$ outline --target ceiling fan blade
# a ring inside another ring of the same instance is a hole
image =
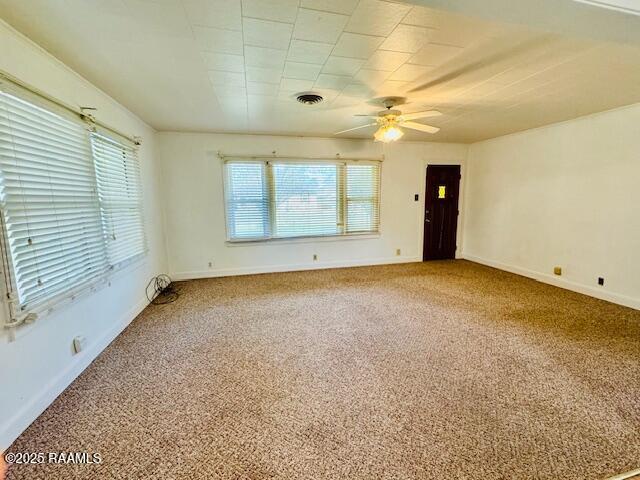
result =
[[[519,57],[534,50],[543,48],[549,45],[551,41],[548,37],[540,39],[538,38],[523,42],[509,47],[504,50],[482,58],[479,58],[470,63],[413,88],[408,92],[413,93],[429,89],[448,82],[480,69],[485,68],[511,60]]]
[[[372,126],[377,125],[377,123],[371,123],[373,124],[369,124],[353,128],[341,131],[334,133],[334,135],[338,135],[344,133],[360,129]]]
[[[417,112],[405,114],[400,115],[399,120],[400,122],[422,118],[426,118],[440,116],[443,114],[441,112],[434,110],[430,110],[432,111],[427,111]]]
[[[414,122],[401,122],[400,127],[412,129],[434,134],[441,130],[440,128],[428,125],[426,125]]]
[[[380,116],[376,114],[354,114],[354,116],[359,117],[377,118]]]

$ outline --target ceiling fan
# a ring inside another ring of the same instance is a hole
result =
[[[376,122],[334,133],[337,135],[356,130],[373,126],[379,126],[378,130],[374,134],[374,140],[386,143],[398,140],[405,134],[400,127],[412,129],[432,134],[437,133],[440,129],[436,127],[411,121],[417,119],[440,116],[441,112],[434,110],[402,114],[401,111],[393,109],[394,106],[404,103],[404,99],[397,97],[389,97],[382,99],[382,104],[387,108],[375,115],[355,115],[365,117],[374,118]]]

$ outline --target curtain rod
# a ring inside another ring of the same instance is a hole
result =
[[[28,84],[9,74],[1,70],[0,71],[0,78],[16,85],[52,103],[77,115],[82,118],[89,118],[94,124],[135,144],[136,145],[140,145],[141,141],[140,137],[132,136],[127,135],[97,120],[90,115],[84,112],[82,107],[76,108],[64,102],[53,97],[41,90]],[[94,110],[94,109],[86,106],[85,110]]]
[[[276,151],[271,152],[270,154],[256,155],[243,155],[225,154],[218,151],[216,153],[219,158],[224,159],[230,158],[247,159],[281,159],[304,160],[355,160],[379,162],[384,161],[384,155],[377,158],[355,157],[344,157],[338,153],[334,157],[326,156],[317,157],[311,156],[305,156],[301,155],[297,156],[293,156],[277,155]]]

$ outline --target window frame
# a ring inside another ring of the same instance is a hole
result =
[[[143,200],[141,203],[141,226],[145,237],[144,251],[121,262],[113,268],[109,268],[92,275],[82,282],[69,285],[53,294],[23,305],[20,301],[16,268],[10,244],[10,232],[5,216],[5,204],[0,205],[0,264],[3,270],[0,284],[5,300],[4,304],[7,315],[3,326],[11,329],[45,316],[85,295],[96,291],[109,283],[114,275],[134,263],[141,261],[148,252],[148,244],[146,236],[147,227],[144,216]],[[95,191],[98,208],[96,219],[101,226],[102,240],[99,244],[106,259],[108,252],[105,235],[102,207],[97,191],[96,159],[90,135],[97,133],[129,148],[138,149],[139,141],[128,138],[116,131],[97,123],[93,118],[76,111],[52,98],[12,80],[0,77],[0,90],[29,104],[34,108],[42,110],[78,124],[84,130],[85,142],[88,146],[87,161],[91,166],[92,187]],[[141,197],[143,194],[142,175],[139,171],[136,181]]]
[[[235,246],[254,243],[314,241],[334,241],[361,238],[378,238],[381,233],[381,206],[382,160],[376,159],[340,158],[271,157],[256,157],[223,156],[219,154],[221,159],[222,181],[223,186],[222,191],[225,222],[225,240],[228,245]],[[302,164],[326,164],[335,165],[339,168],[336,174],[336,189],[339,194],[337,198],[337,223],[341,228],[341,233],[315,234],[288,236],[274,236],[273,232],[277,231],[275,209],[275,202],[273,198],[275,185],[272,168],[273,164],[285,164],[283,163]],[[229,190],[227,165],[234,163],[263,163],[263,180],[266,184],[268,217],[266,221],[270,228],[270,235],[265,237],[235,238],[231,236],[230,217],[228,213],[228,194]],[[371,165],[377,167],[377,176],[375,188],[375,197],[377,201],[374,206],[376,212],[377,224],[374,230],[349,232],[346,224],[348,199],[347,188],[347,165]]]
[[[137,145],[124,142],[100,128],[94,128],[89,133],[89,137],[95,173],[95,182],[97,191],[104,236],[104,244],[110,272],[119,270],[145,256],[149,250],[146,228],[143,187],[142,182],[141,166],[138,155]],[[101,137],[111,144],[112,148],[123,150],[123,158],[125,177],[124,183],[128,191],[136,189],[137,199],[132,200],[130,196],[126,198],[128,205],[138,207],[139,226],[141,231],[142,250],[121,260],[111,263],[114,245],[113,230],[109,231],[109,227],[113,228],[114,224],[108,220],[114,217],[113,206],[106,197],[108,188],[102,188],[98,172],[98,153],[96,153],[97,141],[105,141],[98,139]],[[131,152],[130,156],[127,151]]]

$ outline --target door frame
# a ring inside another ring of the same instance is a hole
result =
[[[419,229],[420,251],[419,262],[423,262],[424,250],[424,219],[426,208],[426,182],[427,168],[430,166],[460,166],[460,180],[458,196],[458,208],[459,214],[457,220],[457,233],[455,259],[464,258],[462,253],[464,237],[464,220],[466,193],[466,184],[465,180],[466,166],[464,159],[454,159],[430,160],[424,160],[421,171],[420,190],[420,197],[419,208],[417,214],[417,220]]]

